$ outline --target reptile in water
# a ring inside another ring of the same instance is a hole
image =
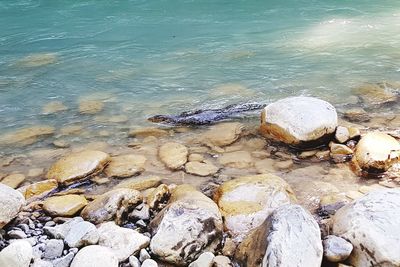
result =
[[[198,110],[190,112],[184,112],[178,115],[156,115],[148,119],[149,121],[159,123],[177,124],[186,125],[202,125],[211,124],[223,120],[234,117],[241,113],[262,109],[266,106],[265,104],[249,103],[245,103],[243,104],[234,104],[218,109],[208,109]]]

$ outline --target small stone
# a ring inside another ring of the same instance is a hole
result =
[[[209,162],[201,162],[195,161],[191,161],[185,164],[185,170],[187,173],[199,176],[208,176],[216,174],[218,172],[219,168]]]
[[[340,262],[346,260],[350,255],[353,249],[353,245],[351,243],[340,237],[332,235],[328,235],[323,241],[324,253],[325,258],[331,262]]]
[[[64,256],[56,259],[52,261],[53,266],[56,267],[68,267],[70,266],[72,261],[74,258],[75,254],[70,252],[71,253],[68,253]],[[97,267],[97,265],[95,266],[90,266],[93,267]],[[100,266],[99,264],[98,266]]]
[[[141,267],[158,267],[158,266],[157,262],[151,259],[148,259],[143,262]]]
[[[106,247],[97,245],[92,245],[82,248],[76,255],[72,262],[70,267],[118,267],[118,260],[112,250]]]
[[[67,235],[73,226],[78,223],[83,222],[83,219],[80,217],[77,217],[70,219],[66,222],[62,224],[58,225],[54,227],[44,227],[45,232],[47,233],[54,238],[59,239],[65,239]]]
[[[63,196],[59,196],[51,197],[45,200],[43,204],[43,209],[51,215],[54,216],[72,216],[84,208],[88,203],[84,196],[76,195],[65,195]]]
[[[145,170],[145,164],[147,160],[144,156],[132,154],[123,155],[111,157],[111,159],[104,171],[108,177],[124,178],[133,176],[137,175],[141,173]]]
[[[57,181],[53,179],[49,179],[49,180],[40,181],[26,186],[24,186],[18,189],[25,197],[27,199],[29,199],[35,197],[41,198],[40,197],[44,196],[54,190],[58,187],[58,185]]]
[[[204,160],[204,156],[200,154],[192,153],[194,154],[190,154],[188,158],[188,161],[191,162],[202,162]]]
[[[138,257],[132,256],[130,256],[129,259],[129,263],[131,267],[140,267],[140,261],[136,258]]]
[[[228,257],[220,255],[217,255],[213,260],[213,262],[212,267],[232,267],[233,265],[231,261]]]
[[[236,250],[236,246],[237,247],[234,241],[230,238],[226,238],[224,244],[222,251],[223,255],[230,257],[232,257],[234,254]]]
[[[99,234],[97,229],[95,225],[89,222],[83,221],[84,222],[79,222],[73,225],[72,226],[70,230],[67,234],[65,238],[65,241],[68,246],[72,248],[77,248],[88,245],[92,245],[97,244],[97,243],[99,239]]]
[[[67,141],[63,140],[55,140],[54,142],[53,140],[53,145],[58,148],[66,148],[70,147],[70,145]]]
[[[156,137],[160,137],[165,136],[169,134],[169,132],[165,130],[157,128],[147,127],[149,128],[144,128],[134,129],[129,132],[129,136],[132,137],[143,138],[151,136]]]
[[[140,262],[143,262],[148,259],[151,259],[151,257],[149,253],[148,253],[146,249],[141,249],[140,251],[139,258]]]
[[[164,202],[168,202],[166,201],[169,197],[170,193],[168,186],[164,184],[162,184],[159,186],[150,193],[147,197],[147,202],[150,208],[153,209],[154,209],[158,207],[160,203]]]
[[[209,252],[204,252],[199,256],[197,260],[196,260],[190,264],[189,263],[189,267],[212,267],[214,257],[215,257],[213,253]]]
[[[32,246],[27,241],[23,240],[19,240],[14,242],[13,242],[8,246],[1,251],[0,252],[0,266],[9,267],[28,267],[30,264],[30,262],[33,257],[33,253]]]
[[[25,179],[25,175],[16,173],[17,174],[11,174],[7,176],[1,180],[1,183],[6,185],[14,189],[18,187]]]
[[[139,191],[143,191],[147,189],[156,187],[160,185],[162,180],[160,177],[156,176],[151,176],[147,177],[136,177],[128,179],[125,180],[118,184],[115,188],[125,188],[134,189]]]
[[[8,235],[10,239],[23,239],[27,238],[27,236],[23,231],[19,230],[12,230],[7,233],[7,235]]]
[[[332,142],[330,144],[331,155],[352,155],[353,153],[352,149],[351,149],[345,145],[341,144],[337,144]]]
[[[320,151],[315,154],[316,158],[320,160],[329,160],[330,158],[330,150],[323,150],[325,151]]]
[[[280,161],[275,163],[274,166],[276,169],[281,170],[287,170],[293,167],[294,163],[293,164],[293,160],[289,159],[291,160]]]
[[[235,142],[242,135],[244,128],[243,124],[234,122],[232,123],[221,123],[211,127],[211,128],[200,137],[202,143],[209,146],[214,146],[221,147],[229,145]]]
[[[150,210],[149,205],[143,204],[139,205],[129,214],[130,219],[131,218],[142,220],[149,220],[150,218]]]
[[[349,134],[349,139],[354,140],[352,139],[356,139],[358,140],[360,138],[361,134],[359,129],[355,127],[350,127],[348,128]]]
[[[17,146],[19,147],[33,144],[42,139],[49,136],[54,134],[55,130],[54,127],[49,126],[45,125],[39,125],[20,129],[13,132],[0,135],[0,146]]]
[[[344,114],[344,118],[351,122],[355,122],[358,123],[362,122],[366,122],[370,120],[370,117],[366,111],[362,108],[354,108],[347,110]]]
[[[170,143],[163,144],[159,149],[159,153],[158,153],[161,160],[167,167],[173,170],[179,169],[180,168],[187,162],[188,154],[188,149],[183,145],[178,143],[168,142]]]
[[[47,259],[53,259],[57,258],[61,256],[64,248],[64,244],[62,240],[56,239],[51,239],[46,242],[46,247],[43,253],[43,257]]]
[[[317,155],[315,154],[319,151],[317,150],[311,150],[309,151],[304,151],[299,154],[298,158],[303,159],[309,158],[315,155]]]
[[[42,113],[47,115],[48,114],[52,114],[68,110],[68,108],[60,101],[52,101],[43,106],[42,111]]]
[[[335,135],[335,139],[340,143],[344,143],[350,139],[350,135],[349,131],[347,127],[339,126],[336,129]]]

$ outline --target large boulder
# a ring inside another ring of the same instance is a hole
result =
[[[63,184],[67,184],[94,174],[98,172],[103,170],[103,169],[109,161],[109,155],[103,152],[94,150],[87,150],[71,154],[70,154],[60,159],[55,163],[51,166],[46,176],[47,179],[54,179]]]
[[[241,177],[223,183],[217,190],[214,198],[219,207],[224,219],[225,227],[237,240],[241,240],[253,229],[259,226],[273,210],[282,205],[288,204],[297,201],[292,189],[284,180],[277,176],[270,174],[260,174],[262,175],[247,176]]]
[[[348,260],[354,267],[369,266],[380,266],[391,267],[400,266],[400,189],[382,189],[373,191],[345,206],[338,210],[333,218],[332,225],[332,234],[339,236],[351,242],[353,246],[353,250]]]
[[[213,252],[222,239],[222,219],[217,205],[210,199],[200,192],[195,190],[191,185],[180,185],[172,192],[170,200],[168,204],[153,220],[150,225],[152,229],[153,237],[150,244],[150,247],[153,253],[162,260],[177,265],[186,265],[192,262],[203,252],[207,250]]]
[[[4,226],[17,216],[17,215],[21,208],[25,203],[25,199],[21,193],[6,185],[0,183],[0,229]]]
[[[322,261],[323,251],[319,226],[311,214],[299,205],[285,205],[276,209],[269,217],[240,244],[236,252],[235,257],[241,266],[262,267],[273,267],[277,266],[284,267],[300,266],[315,267],[320,267]]]
[[[77,253],[70,266],[71,267],[118,267],[118,260],[114,253],[109,248],[102,246],[96,245],[92,245],[83,248]]]
[[[140,192],[136,190],[127,188],[117,188],[119,189],[114,189],[97,197],[94,201],[91,202],[82,210],[81,215],[84,219],[93,223],[98,224],[107,221],[114,220],[117,224],[121,223],[123,218],[129,211],[134,209],[137,205],[141,203],[143,198]]]
[[[337,114],[335,108],[327,102],[313,97],[289,97],[270,104],[264,108],[261,117],[261,125],[260,130],[262,135],[293,146],[312,145],[318,145],[326,141],[325,139],[330,139],[334,133],[338,123]]]
[[[371,132],[363,136],[359,142],[356,147],[355,154],[355,159],[358,166],[362,169],[368,171],[374,172],[378,172],[387,171],[394,163],[399,162],[400,154],[400,143],[396,139],[389,135],[384,133],[375,132]]]

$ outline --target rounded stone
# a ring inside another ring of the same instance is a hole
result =
[[[109,163],[104,171],[108,177],[124,178],[133,176],[137,175],[141,173],[145,170],[145,164],[147,160],[144,156],[132,154],[123,155],[112,157]]]
[[[82,248],[76,255],[72,262],[70,267],[118,267],[118,260],[114,253],[108,248],[103,246],[96,245],[93,245]]]
[[[304,97],[289,97],[270,104],[264,108],[261,117],[261,124],[260,131],[265,136],[290,145],[297,146],[303,145],[309,143],[316,142],[316,145],[322,142],[324,137],[334,133],[338,122],[336,110],[332,105],[325,101],[311,97]]]
[[[43,205],[43,209],[48,213],[53,216],[73,216],[81,210],[86,206],[88,202],[87,202],[86,198],[80,195],[76,195],[70,194],[72,195],[57,196],[48,198],[44,201]]]
[[[188,151],[187,147],[181,144],[172,142],[170,142],[162,145],[159,149],[159,156],[162,162],[169,168],[173,170],[179,169],[181,167],[187,162],[188,155]]]
[[[24,240],[20,240],[12,242],[9,246],[8,246],[1,251],[0,254],[0,266],[9,267],[7,266],[18,267],[28,267],[30,264],[30,262],[33,257],[33,250],[31,245],[28,241]]]
[[[185,170],[187,173],[199,176],[208,176],[213,175],[218,172],[219,168],[212,164],[213,163],[205,162],[192,161],[185,164]]]
[[[25,205],[25,199],[21,193],[16,190],[15,190],[8,186],[0,183],[0,228],[1,228],[11,221],[11,220],[15,218],[23,205]]]
[[[201,142],[209,146],[214,146],[221,147],[229,145],[235,142],[240,137],[243,132],[244,128],[243,124],[234,122],[232,123],[221,123],[213,126],[200,137]]]
[[[332,235],[328,235],[323,241],[324,253],[324,257],[331,262],[340,262],[346,260],[350,255],[353,249],[353,245],[344,239],[340,237]]]
[[[71,229],[70,229],[66,235],[64,240],[69,247],[73,248],[77,248],[88,245],[92,245],[97,244],[97,243],[99,239],[99,234],[97,229],[95,225],[89,222],[83,221],[72,225]]]
[[[158,266],[157,262],[151,259],[149,259],[145,260],[142,264],[141,267],[158,267]]]

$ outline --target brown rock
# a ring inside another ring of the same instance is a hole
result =
[[[83,196],[77,195],[67,195],[63,196],[57,196],[48,198],[44,201],[43,205],[43,209],[48,213],[53,216],[73,216],[76,214],[86,206],[88,202]]]
[[[15,174],[11,174],[7,176],[1,180],[1,183],[7,185],[12,188],[14,189],[18,187],[25,179],[25,175],[17,173]]]
[[[111,157],[111,159],[105,170],[106,175],[110,177],[124,178],[134,176],[139,174],[145,170],[145,164],[147,160],[144,156],[132,154],[123,155]]]
[[[202,135],[201,139],[203,144],[221,147],[229,145],[235,142],[241,135],[243,133],[244,127],[241,123],[222,123],[216,125],[212,127],[206,132]]]
[[[167,201],[170,195],[170,191],[167,185],[163,184],[162,184],[150,192],[150,194],[146,197],[146,201],[150,208],[153,209],[157,209],[160,203],[165,202]]]
[[[17,62],[17,65],[24,67],[38,67],[43,66],[57,62],[58,58],[57,59],[57,54],[53,53],[35,53],[37,54],[32,54],[27,56],[23,58]]]
[[[43,114],[52,114],[68,110],[68,108],[60,101],[52,101],[43,106],[42,111]]]
[[[40,176],[44,173],[44,169],[42,168],[32,168],[34,169],[30,169],[28,172],[27,176],[30,177],[36,177]]]
[[[217,167],[211,163],[207,162],[202,162],[192,161],[194,162],[190,162],[186,163],[185,167],[185,171],[190,174],[201,176],[208,176],[213,175],[219,171],[218,167]]]
[[[144,128],[134,129],[129,132],[129,136],[132,137],[143,138],[151,136],[158,137],[166,136],[169,135],[168,131],[162,129],[150,127],[146,127],[148,128]]]
[[[1,135],[0,138],[0,146],[9,146],[11,145],[16,146],[24,146],[32,144],[50,135],[53,135],[55,130],[54,127],[49,126],[45,125],[37,125],[39,126],[34,126],[17,130],[13,132]]]
[[[348,121],[353,122],[366,122],[370,120],[370,117],[366,111],[362,108],[353,108],[346,111],[345,110],[344,116]]]
[[[392,102],[394,102],[397,100],[397,96],[395,92],[394,93],[389,83],[383,82],[384,83],[370,84],[368,83],[354,89],[354,93],[360,97],[364,103],[365,103],[372,106],[380,105]]]
[[[58,182],[54,179],[49,179],[51,180],[47,180],[38,182],[19,188],[18,191],[19,191],[23,194],[26,199],[29,199],[33,197],[41,197],[52,191],[58,187]]]
[[[79,112],[82,114],[88,114],[90,115],[98,113],[102,111],[104,107],[104,103],[102,101],[98,100],[81,100],[79,103]]]
[[[188,154],[188,149],[183,145],[178,143],[170,142],[162,145],[159,149],[159,156],[162,162],[169,168],[173,170],[179,169],[180,168],[187,162]]]
[[[253,166],[253,161],[249,152],[245,151],[238,151],[236,152],[226,153],[222,155],[219,159],[219,163],[227,167],[242,169],[249,168]]]
[[[149,177],[136,177],[128,179],[125,180],[118,184],[115,188],[127,188],[134,189],[140,191],[147,190],[145,189],[156,187],[161,184],[161,178],[157,176],[151,176]]]

